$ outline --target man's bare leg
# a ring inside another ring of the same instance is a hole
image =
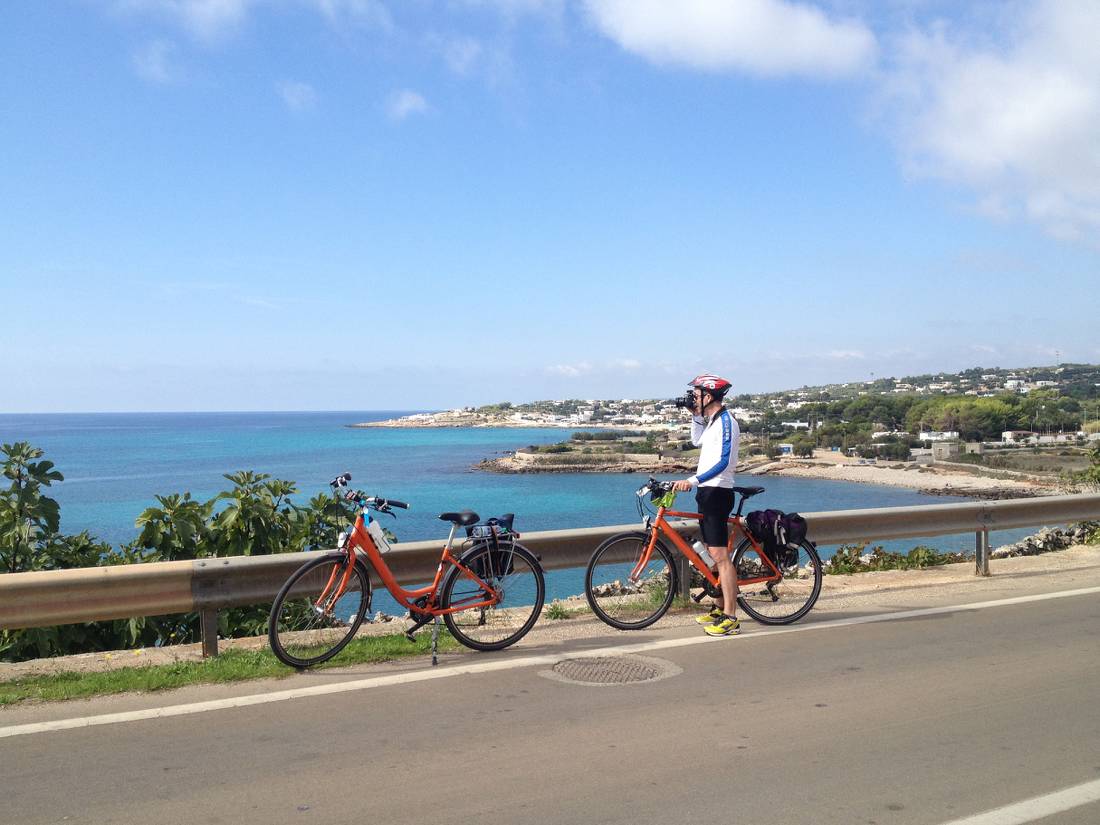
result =
[[[724,546],[712,546],[707,548],[711,556],[715,560],[722,594],[722,608],[724,613],[731,617],[735,617],[737,598],[739,591],[736,577],[728,549]]]

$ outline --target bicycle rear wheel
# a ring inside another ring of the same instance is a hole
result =
[[[645,551],[650,538],[645,532],[617,534],[608,539],[597,548],[587,566],[585,578],[585,595],[594,613],[607,624],[621,630],[632,630],[645,628],[660,619],[670,607],[676,592],[676,572],[669,552],[662,542],[658,540],[647,564],[632,582],[629,577]]]
[[[371,587],[368,572],[362,563],[356,561],[341,592],[338,586],[348,572],[349,559],[345,553],[323,556],[309,561],[295,572],[282,587],[272,606],[269,618],[269,639],[272,650],[278,659],[289,666],[301,669],[327,661],[341,651],[354,637],[370,607]]]
[[[805,540],[784,564],[780,566],[781,578],[744,586],[738,597],[738,603],[750,617],[761,623],[775,625],[793,623],[810,611],[819,596],[822,582],[822,564],[813,546]],[[739,580],[775,575],[748,539],[743,539],[736,549],[733,562]]]
[[[477,545],[465,553],[459,560],[462,565],[472,571],[499,595],[499,601],[492,606],[473,607],[444,615],[443,619],[452,635],[462,644],[476,650],[487,651],[500,650],[517,642],[533,627],[541,612],[545,594],[544,574],[537,558],[522,545],[502,545],[494,551],[489,544]],[[484,587],[455,566],[449,572],[442,589],[440,604],[445,610],[482,603],[491,596]]]

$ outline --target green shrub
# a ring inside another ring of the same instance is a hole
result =
[[[570,611],[558,600],[553,600],[546,610],[546,618],[553,620],[562,620],[570,617]]]
[[[829,574],[848,574],[873,571],[918,569],[960,562],[973,558],[965,554],[950,552],[941,552],[933,548],[923,545],[916,546],[905,554],[886,550],[880,545],[873,546],[869,554],[865,553],[866,544],[841,546],[825,566],[824,573]]]
[[[538,453],[545,453],[549,454],[570,452],[571,448],[567,445],[562,443],[557,444],[545,445],[538,448]]]
[[[158,505],[141,512],[135,523],[141,532],[135,540],[115,548],[83,532],[72,537],[59,533],[59,506],[43,490],[63,478],[50,461],[39,461],[43,452],[24,442],[0,446],[3,475],[13,483],[0,491],[0,571],[17,572],[303,551],[335,546],[338,532],[355,516],[348,502],[332,495],[320,494],[301,506],[290,500],[297,491],[293,483],[248,470],[224,476],[233,486],[202,503],[187,493],[155,496]],[[0,660],[11,661],[95,651],[198,641],[200,634],[198,613],[47,627],[0,631]],[[267,626],[267,606],[253,605],[219,612],[219,634],[226,638],[261,635]]]

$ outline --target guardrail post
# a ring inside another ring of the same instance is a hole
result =
[[[976,532],[975,575],[984,576],[990,576],[989,563],[989,535],[988,530],[980,530]]]
[[[202,645],[202,653],[204,658],[214,657],[218,656],[218,610],[202,610],[200,614]]]
[[[690,599],[691,593],[691,587],[692,573],[694,569],[687,557],[682,554],[677,554],[676,564],[678,568],[679,590],[678,595],[685,600]]]

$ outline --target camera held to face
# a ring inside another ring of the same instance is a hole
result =
[[[677,408],[690,410],[694,412],[696,407],[696,400],[692,391],[688,391],[684,396],[676,398],[672,402]]]

